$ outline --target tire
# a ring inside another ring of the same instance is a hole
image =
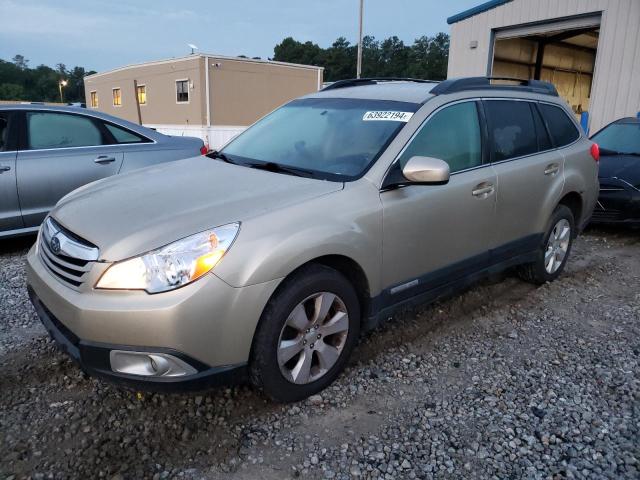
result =
[[[519,270],[519,275],[524,280],[539,285],[555,280],[563,271],[570,254],[573,240],[577,233],[575,227],[575,220],[572,212],[566,205],[558,205],[554,211],[549,221],[548,227],[543,238],[543,241],[536,253],[537,257],[534,262],[524,265]],[[555,236],[559,226],[568,226],[570,229],[567,240],[566,250],[559,264],[557,264],[557,255],[553,267],[549,270],[549,257],[545,258],[547,251],[554,239],[549,237]]]
[[[304,399],[323,390],[333,382],[343,369],[359,337],[360,315],[360,304],[354,287],[344,276],[335,270],[322,265],[310,265],[301,268],[285,281],[268,303],[264,310],[254,337],[250,365],[250,377],[252,384],[260,389],[270,398],[279,402],[292,402]],[[331,306],[324,318],[313,319],[322,316],[326,304]],[[288,355],[299,350],[288,360]],[[309,364],[309,376],[305,374]]]

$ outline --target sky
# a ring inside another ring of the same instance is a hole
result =
[[[25,56],[32,67],[42,64],[53,66],[62,62],[69,68],[78,65],[90,70],[102,71],[133,63],[177,57],[190,53],[188,42],[197,45],[201,52],[224,55],[242,55],[270,58],[273,54],[273,47],[288,35],[303,42],[309,40],[323,47],[329,47],[337,37],[343,36],[353,43],[357,42],[359,0],[182,0],[0,0],[0,59],[11,60],[16,53]],[[441,31],[450,32],[446,18],[481,3],[484,0],[365,0],[364,17],[364,33],[380,39],[395,35],[407,43],[422,35],[432,36]]]

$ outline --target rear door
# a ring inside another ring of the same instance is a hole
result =
[[[89,116],[79,114],[49,110],[25,111],[24,121],[26,132],[24,143],[17,156],[17,186],[22,212],[23,223],[26,227],[39,225],[58,200],[71,191],[90,182],[116,174],[120,169],[123,159],[123,154],[117,145],[112,145],[112,138],[100,122]]]
[[[498,190],[496,210],[497,227],[494,232],[492,243],[492,263],[499,262],[530,251],[538,247],[552,210],[561,196],[563,184],[563,156],[552,144],[547,130],[538,112],[536,102],[511,99],[485,99],[483,103],[488,125],[488,133],[492,164],[497,174]]]
[[[441,159],[449,163],[451,174],[449,182],[444,185],[412,185],[381,192],[383,212],[383,281],[386,287],[387,302],[393,303],[457,279],[487,266],[489,244],[495,223],[496,177],[492,167],[483,157],[483,131],[478,108],[479,102],[471,100],[443,106],[430,116],[414,136],[391,169],[388,175],[399,175],[395,170],[402,167],[413,156],[427,156]]]
[[[17,194],[16,175],[17,136],[18,138],[17,123],[13,121],[14,115],[8,111],[0,111],[0,236],[2,236],[2,232],[23,228],[19,202]]]

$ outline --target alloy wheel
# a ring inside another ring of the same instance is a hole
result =
[[[349,330],[349,319],[345,304],[341,298],[331,292],[319,292],[308,297],[298,304],[290,313],[280,334],[278,345],[277,358],[281,373],[289,381],[296,384],[306,384],[314,382],[323,376],[335,365],[339,358],[346,342]]]
[[[553,274],[560,268],[568,251],[571,237],[571,227],[569,221],[563,218],[558,221],[553,228],[547,242],[544,258],[545,269],[548,274]]]

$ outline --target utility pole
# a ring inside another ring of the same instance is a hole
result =
[[[362,52],[363,48],[362,44],[363,40],[363,16],[364,0],[360,0],[359,17],[359,37],[357,55],[357,78],[361,78],[362,64]]]

